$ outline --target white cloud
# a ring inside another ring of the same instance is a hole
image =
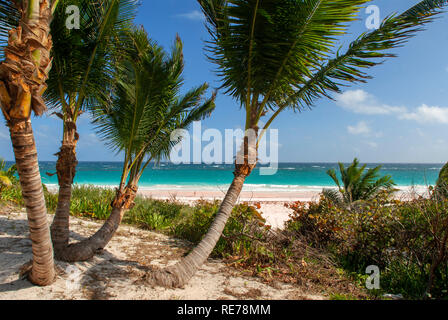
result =
[[[203,14],[203,13],[198,10],[194,10],[192,11],[187,13],[179,14],[176,16],[183,18],[189,19],[190,20],[199,21],[203,21],[205,18]]]
[[[409,110],[408,108],[388,105],[380,103],[375,96],[363,90],[349,90],[335,96],[336,104],[347,110],[357,114],[374,115],[394,115],[401,120],[413,120],[422,123],[433,123],[448,124],[448,108],[445,107],[422,105],[415,110]]]
[[[366,134],[366,135],[370,133],[372,131],[364,121],[360,121],[354,126],[348,126],[347,129],[349,133],[355,135]]]
[[[414,120],[421,123],[437,123],[448,124],[448,108],[444,108],[436,106],[428,106],[424,104],[417,109],[417,110],[413,112],[409,112],[404,114],[399,117],[401,119],[410,120]]]
[[[379,103],[375,97],[364,90],[359,89],[357,90],[349,90],[335,96],[336,102],[337,105],[343,108],[358,114],[377,115],[381,115],[401,113],[406,112],[406,108],[404,107],[391,106],[389,105]]]

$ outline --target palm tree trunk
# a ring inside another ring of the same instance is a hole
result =
[[[57,154],[58,158],[56,167],[59,185],[58,202],[57,207],[51,229],[51,234],[56,258],[58,259],[61,253],[69,244],[69,226],[70,208],[73,182],[76,172],[76,167],[78,162],[76,156],[76,146],[79,139],[79,136],[76,130],[76,124],[70,119],[64,121],[64,134],[61,149]]]
[[[148,275],[150,282],[166,287],[183,287],[194,275],[197,271],[208,258],[219,240],[226,224],[238,199],[244,184],[246,177],[245,173],[236,174],[232,182],[221,205],[213,223],[207,233],[201,241],[189,254],[176,264],[163,270],[158,270]]]
[[[0,67],[0,105],[9,127],[17,165],[19,178],[27,211],[32,243],[33,257],[31,268],[28,275],[31,282],[38,285],[47,285],[54,281],[55,276],[53,256],[53,252],[48,225],[46,208],[39,168],[35,143],[30,118],[32,110],[37,115],[42,115],[46,108],[42,95],[46,88],[46,82],[51,66],[50,52],[52,47],[50,32],[50,25],[52,18],[52,14],[49,0],[24,0],[14,2],[21,15],[18,27],[9,31],[8,44],[4,50],[5,58]]]
[[[57,258],[62,261],[71,262],[84,261],[88,260],[98,253],[101,252],[111,239],[115,233],[119,226],[126,211],[124,208],[112,208],[111,214],[101,228],[91,237],[83,241],[63,247],[60,247]]]
[[[20,181],[23,197],[27,211],[33,256],[32,265],[28,277],[32,283],[43,286],[51,284],[55,278],[55,273],[53,256],[53,252],[47,218],[47,213],[45,201],[39,168],[36,148],[31,124],[30,120],[17,122],[15,121],[9,121],[10,134]]]
[[[180,260],[177,264],[161,270],[156,270],[148,275],[148,280],[154,284],[170,288],[176,288],[183,287],[194,275],[208,258],[219,240],[224,230],[226,224],[239,197],[246,179],[251,173],[256,166],[258,150],[256,142],[256,138],[258,134],[258,127],[251,126],[253,135],[246,133],[240,150],[237,154],[235,164],[234,178],[230,186],[214,220],[207,233],[196,247],[185,257]]]
[[[88,260],[98,253],[102,251],[112,238],[119,226],[125,213],[133,206],[135,197],[137,192],[137,187],[128,185],[122,191],[118,190],[115,198],[112,204],[112,210],[110,215],[101,228],[93,235],[89,238],[80,242],[62,247],[59,248],[57,258],[62,261],[71,262],[84,261]]]

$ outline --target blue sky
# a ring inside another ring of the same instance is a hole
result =
[[[350,87],[334,101],[323,99],[317,102],[313,110],[297,114],[287,111],[277,118],[272,127],[279,129],[279,160],[283,162],[323,162],[350,161],[356,156],[363,162],[422,162],[439,163],[448,161],[448,12],[427,26],[427,30],[420,33],[403,47],[395,50],[399,57],[391,59],[369,71],[373,78],[368,83]],[[186,62],[185,77],[185,89],[207,81],[213,87],[219,86],[219,79],[213,71],[215,67],[204,56],[204,42],[208,37],[197,3],[193,0],[145,0],[140,8],[136,23],[144,26],[152,38],[166,48],[170,47],[176,34],[179,34],[184,43],[184,54]],[[32,118],[40,160],[55,160],[61,138],[61,122],[53,117],[45,116],[41,118]],[[80,161],[121,161],[121,156],[110,152],[96,136],[87,116],[83,115],[80,120],[78,126],[81,137],[77,154]],[[231,129],[242,127],[244,116],[237,103],[220,92],[217,101],[217,108],[212,117],[201,124],[203,128]],[[415,0],[374,0],[370,4],[379,6],[381,19],[393,12],[401,12],[419,1]],[[365,24],[369,15],[362,11],[357,22],[352,25],[347,36],[342,39],[341,45],[346,45],[359,34],[368,31]],[[12,161],[13,157],[7,128],[0,125],[0,156]]]

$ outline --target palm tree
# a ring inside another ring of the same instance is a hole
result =
[[[51,32],[54,43],[54,47],[52,52],[53,66],[48,83],[48,89],[44,97],[55,111],[56,115],[63,121],[62,144],[58,153],[56,168],[59,186],[58,203],[51,229],[52,239],[56,258],[61,258],[61,254],[69,244],[69,222],[72,185],[76,172],[77,161],[76,150],[79,139],[79,135],[77,131],[77,120],[82,113],[92,107],[95,102],[104,98],[105,88],[111,80],[111,62],[113,55],[117,53],[115,41],[118,32],[129,27],[136,14],[137,0],[102,0],[98,1],[84,0],[61,0],[51,26]],[[81,29],[67,29],[66,24],[67,15],[65,8],[70,5],[76,5],[82,13],[80,20]]]
[[[4,159],[0,158],[0,192],[1,192],[3,188],[12,186],[16,179],[15,176],[17,169],[16,165],[13,165],[7,169],[6,168],[6,163]]]
[[[326,172],[332,179],[338,187],[338,191],[331,189],[326,189],[322,192],[324,196],[335,204],[343,206],[349,206],[356,201],[365,200],[370,200],[376,197],[381,191],[392,192],[395,184],[389,174],[380,178],[379,173],[382,166],[378,166],[374,168],[368,169],[365,173],[366,165],[359,167],[359,162],[357,158],[355,158],[351,165],[346,169],[343,163],[338,163],[341,177],[341,183],[338,178],[335,169],[330,169]]]
[[[133,206],[138,188],[138,184],[143,172],[152,161],[158,161],[169,156],[170,150],[181,138],[171,142],[172,133],[177,129],[185,129],[193,122],[208,116],[214,110],[214,95],[209,99],[201,100],[209,85],[204,84],[189,91],[181,97],[179,93],[183,82],[182,75],[184,66],[181,40],[177,38],[170,56],[166,54],[164,50],[151,40],[142,28],[126,33],[120,39],[124,49],[122,58],[117,62],[115,78],[116,82],[110,99],[94,110],[94,122],[97,126],[99,134],[113,150],[124,153],[124,162],[122,176],[113,201],[111,214],[101,229],[87,240],[68,246],[61,254],[62,259],[68,261],[79,261],[86,260],[105,247],[117,229],[126,211]]]
[[[435,194],[443,198],[448,198],[448,163],[446,163],[442,168],[439,174],[436,184],[435,190]]]
[[[1,39],[9,39],[4,50],[4,58],[0,66],[0,94],[1,108],[9,129],[25,205],[27,210],[29,226],[33,252],[33,259],[29,267],[28,277],[32,283],[39,285],[47,285],[53,282],[55,277],[53,251],[47,219],[47,213],[38,162],[37,153],[30,117],[32,111],[39,116],[47,109],[41,95],[46,90],[46,82],[51,66],[50,50],[52,49],[52,42],[50,34],[50,25],[53,13],[57,6],[58,0],[13,0],[0,2],[0,16],[4,18],[0,22]]]
[[[234,178],[211,227],[198,246],[177,264],[154,274],[153,279],[156,283],[166,286],[181,287],[190,279],[209,256],[220,237],[230,214],[242,189],[245,180],[255,166],[258,143],[265,132],[280,113],[288,109],[299,111],[314,105],[317,98],[330,97],[331,92],[340,92],[340,87],[350,83],[365,82],[369,77],[364,70],[382,62],[383,58],[395,56],[385,51],[401,45],[429,22],[447,1],[426,0],[421,2],[402,14],[390,16],[384,20],[379,29],[364,33],[351,43],[345,53],[335,49],[336,38],[346,33],[349,23],[356,20],[356,14],[368,0],[198,0],[206,17],[208,30],[211,36],[207,46],[210,60],[217,65],[218,73],[222,79],[222,88],[239,102],[246,112],[245,129],[252,129],[244,140],[240,155],[235,165]],[[259,133],[259,120],[269,114],[264,128]],[[252,139],[253,134],[259,139]]]

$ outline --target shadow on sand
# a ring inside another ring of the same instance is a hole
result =
[[[131,278],[137,282],[141,281],[144,275],[151,270],[149,263],[141,263],[160,257],[155,253],[162,252],[168,256],[175,256],[179,257],[184,254],[187,248],[185,244],[174,239],[167,238],[156,241],[141,242],[134,253],[125,259],[118,257],[106,249],[101,253],[88,261],[71,264],[64,262],[56,261],[58,272],[58,281],[70,281],[70,272],[74,270],[78,272],[77,289],[82,288],[83,298],[92,299],[106,299],[114,297],[107,293],[107,288],[111,286],[118,288]],[[15,292],[34,287],[28,280],[19,278],[19,273],[22,266],[33,258],[27,220],[12,218],[7,215],[0,215],[0,293]],[[71,230],[70,235],[72,241],[80,241],[87,238]],[[89,228],[88,232],[95,232],[94,228]],[[124,236],[122,230],[120,236]]]

